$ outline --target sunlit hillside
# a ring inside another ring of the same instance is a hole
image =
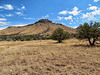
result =
[[[42,19],[37,22],[33,24],[28,25],[20,27],[9,27],[5,29],[0,31],[0,35],[4,35],[17,34],[28,35],[37,34],[46,35],[44,36],[48,35],[47,36],[52,34],[53,31],[57,28],[61,28],[70,33],[75,33],[75,29],[65,26],[61,24],[58,24],[54,23],[51,21],[47,19]]]

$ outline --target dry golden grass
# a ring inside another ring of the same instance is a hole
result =
[[[61,28],[70,33],[76,33],[76,30],[72,28],[62,25],[53,23],[35,23],[37,24],[32,24],[27,26],[26,24],[26,26],[18,27],[9,27],[3,30],[0,30],[0,35],[7,35],[16,34],[20,34],[23,35],[21,34],[29,35],[36,34],[47,35],[51,35],[54,30],[59,27],[60,28]]]
[[[0,75],[100,75],[100,44],[98,44],[94,47],[92,47],[88,46],[88,42],[84,41],[85,40],[80,41],[75,39],[69,39],[60,44],[55,41],[51,40],[45,40],[31,41],[27,41],[19,42],[21,41],[11,42],[0,42]]]

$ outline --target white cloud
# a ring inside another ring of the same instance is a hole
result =
[[[2,30],[6,28],[7,27],[0,27],[0,30]]]
[[[18,11],[16,12],[15,13],[20,16],[24,16],[23,11],[24,10],[26,9],[25,6],[20,7],[22,8],[17,8]]]
[[[90,12],[86,12],[88,13],[82,15],[82,18],[87,18],[89,20],[96,20],[95,16],[98,16],[96,15],[100,16],[100,8],[96,7],[98,8]]]
[[[24,17],[24,19],[29,19],[30,20],[35,18],[28,18]]]
[[[61,24],[66,25],[65,23],[61,23]]]
[[[10,24],[10,22],[6,22],[7,19],[5,18],[0,18],[0,26],[4,26]]]
[[[68,24],[73,24],[71,22]]]
[[[63,20],[61,19],[67,20],[71,20],[72,23],[73,21],[72,16],[71,15],[67,17],[63,17],[57,16],[58,19],[56,20]]]
[[[90,6],[90,7],[86,9],[88,10],[96,10],[97,8],[97,6]]]
[[[22,16],[24,14],[21,12],[15,12],[17,15]]]
[[[100,8],[97,8],[99,9],[92,12],[91,13],[91,14],[96,15],[100,15]]]
[[[0,6],[0,9],[4,7],[2,6]]]
[[[14,12],[19,15],[22,13],[20,12]]]
[[[6,5],[0,6],[0,9],[11,10],[13,10],[14,9],[12,5],[8,4],[4,4]]]
[[[63,18],[64,17],[57,16],[58,20],[62,20]]]
[[[59,14],[66,15],[67,14],[67,10],[65,10],[58,13]]]
[[[46,15],[45,18],[50,16],[48,15]]]
[[[72,11],[65,10],[58,13],[59,14],[66,15],[68,13],[74,15],[75,16],[80,14],[78,13],[82,12],[77,10],[79,9],[75,6]]]
[[[8,19],[3,18],[0,18],[0,21],[6,21]]]
[[[6,22],[0,22],[0,27],[2,25],[6,25],[8,23]]]
[[[0,9],[11,10],[13,10],[14,9],[12,5],[8,4],[4,4],[6,5],[0,6]]]
[[[82,15],[82,18],[87,18],[89,20],[96,20],[97,19],[96,16],[100,16],[100,8],[96,6],[89,6],[91,7],[87,8],[87,10],[93,10],[91,12],[87,12],[87,13]]]
[[[5,16],[9,17],[13,16],[13,14],[8,14]]]
[[[19,25],[14,25],[12,26],[19,27],[24,26],[28,24],[17,24]]]
[[[83,14],[83,18],[88,18],[86,19],[91,20],[95,19],[94,15],[91,13],[85,13],[87,14]]]
[[[66,20],[72,20],[72,16],[70,16],[68,17],[63,18]]]
[[[26,9],[25,6],[22,6],[21,9]]]
[[[91,4],[88,5],[91,6]]]
[[[19,10],[25,10],[26,9],[25,6],[21,6],[23,7],[16,9]]]
[[[100,1],[100,0],[94,0],[94,2],[96,2]]]
[[[4,5],[4,9],[9,10],[13,10],[13,9],[12,5],[8,4],[6,5]]]
[[[9,22],[1,22],[0,20],[0,26],[4,26],[9,24]]]
[[[71,14],[75,16],[79,14],[81,12],[80,10],[79,12],[77,7],[75,7],[74,6],[73,11],[69,11],[69,14]]]
[[[47,16],[42,16],[43,19],[50,17],[48,16],[50,15],[45,15]]]
[[[79,26],[75,26],[72,28],[77,28]]]
[[[85,13],[87,14],[83,14],[83,18],[86,18],[90,16],[92,14],[88,13]]]

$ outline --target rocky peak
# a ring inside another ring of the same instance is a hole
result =
[[[37,22],[35,23],[51,23],[53,22],[47,19],[42,19]]]

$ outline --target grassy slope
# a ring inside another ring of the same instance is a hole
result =
[[[28,25],[30,26],[16,27],[10,27],[0,31],[0,35],[4,35],[17,34],[22,34],[29,35],[41,33],[43,35],[47,35],[47,34],[51,35],[54,30],[59,27],[65,30],[66,31],[68,31],[70,33],[75,33],[75,29],[68,27],[67,27],[63,25],[52,23],[35,23],[37,24]]]
[[[68,74],[69,75],[74,75],[78,74],[83,75],[100,75],[100,48],[100,44],[98,44],[99,46],[98,47],[94,47],[84,46],[88,44],[88,42],[83,41],[79,41],[75,39],[70,39],[65,41],[64,42],[64,43],[59,44],[52,40],[43,40],[33,41],[29,41],[19,42],[21,41],[13,42],[0,42],[0,75],[9,75],[13,74],[14,75],[16,74],[21,75],[27,73],[25,74],[33,75],[37,74],[42,75],[60,75],[60,74],[64,75]]]

